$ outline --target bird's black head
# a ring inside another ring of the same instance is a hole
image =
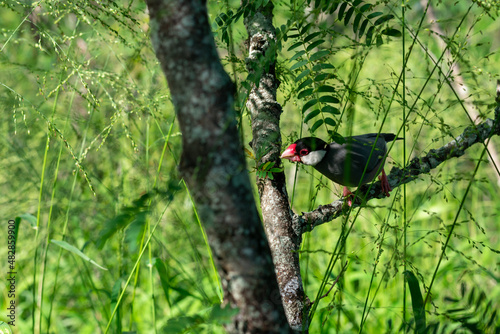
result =
[[[322,140],[318,138],[312,137],[306,137],[298,140],[294,143],[289,146],[283,153],[280,158],[288,159],[293,162],[301,162],[307,165],[316,165],[325,156],[327,143]],[[309,154],[314,151],[314,154]]]

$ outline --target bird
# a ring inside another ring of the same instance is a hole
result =
[[[328,143],[317,137],[307,137],[299,139],[287,147],[280,157],[282,159],[287,159],[293,162],[297,162],[312,166],[318,171],[329,179],[336,183],[344,186],[343,195],[347,200],[348,205],[352,207],[352,194],[347,187],[358,187],[371,181],[381,172],[380,178],[382,190],[389,198],[389,192],[392,190],[388,181],[383,167],[387,150],[387,142],[402,139],[391,133],[370,133],[349,137],[345,137],[345,142],[341,144],[336,142]]]

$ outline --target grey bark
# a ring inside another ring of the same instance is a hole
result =
[[[307,316],[310,303],[305,294],[300,273],[299,251],[302,238],[299,227],[292,221],[292,213],[289,205],[284,172],[273,173],[274,179],[257,177],[257,182],[260,199],[263,222],[272,254],[281,295],[289,325],[295,330],[307,329]],[[276,54],[276,34],[272,22],[272,2],[265,7],[256,9],[256,13],[245,18],[245,24],[249,36],[247,66],[250,73],[255,68],[270,70],[262,72],[258,85],[254,85],[249,95],[247,106],[251,114],[251,119],[253,139],[251,145],[255,153],[257,167],[268,162],[274,162],[276,167],[280,165],[281,136],[279,123],[282,110],[281,106],[276,99],[276,93],[279,83],[275,75],[275,65],[273,61]],[[267,60],[266,67],[259,63],[263,58]]]
[[[283,333],[290,332],[284,313],[270,252],[252,194],[242,146],[239,140],[233,106],[234,85],[221,65],[210,28],[206,7],[204,1],[188,0],[146,0],[150,14],[151,38],[159,61],[166,76],[182,133],[183,149],[180,166],[180,171],[192,193],[200,216],[205,228],[220,274],[224,290],[224,303],[238,308],[239,312],[227,329],[231,333]]]

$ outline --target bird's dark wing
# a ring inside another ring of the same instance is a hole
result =
[[[373,134],[369,134],[350,137],[345,137],[346,141],[344,144],[332,143],[327,146],[327,153],[322,161],[314,167],[324,175],[333,181],[342,185],[349,186],[356,186],[367,183],[374,179],[378,173],[381,165],[384,161],[383,158],[386,152],[386,139],[393,140],[396,135],[388,134],[380,134],[378,140],[376,132]]]

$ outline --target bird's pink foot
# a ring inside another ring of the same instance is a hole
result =
[[[391,195],[389,194],[392,189],[389,183],[386,175],[384,170],[383,168],[382,173],[379,177],[379,178],[381,182],[381,186],[382,190],[386,195],[388,197]]]
[[[348,206],[351,207],[352,205],[353,194],[349,190],[347,187],[344,187],[343,192],[343,197],[347,199]]]

